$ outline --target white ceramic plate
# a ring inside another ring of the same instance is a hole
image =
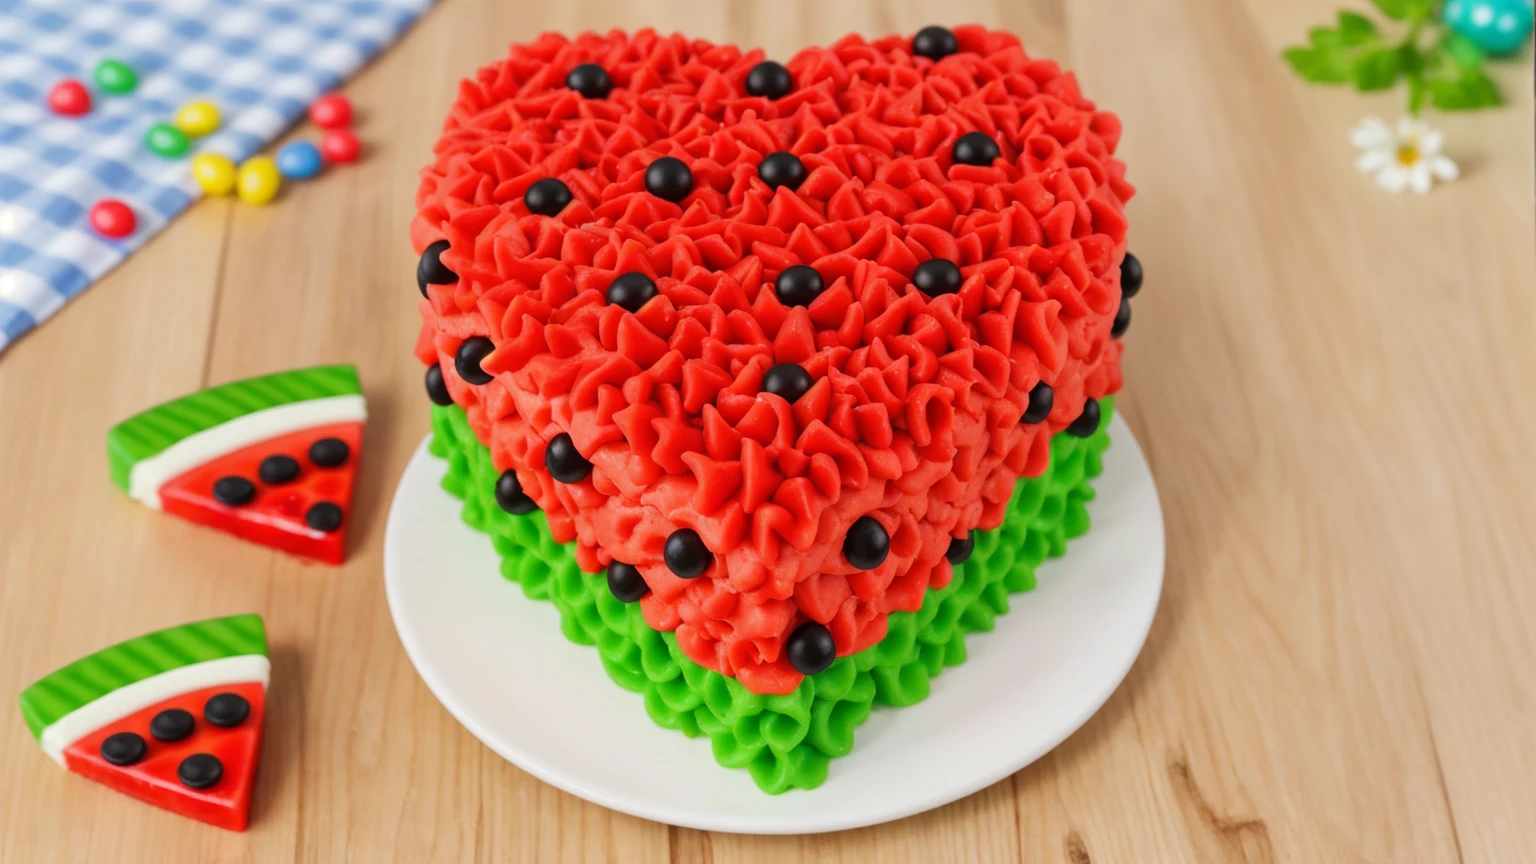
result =
[[[428,454],[424,440],[400,481],[385,532],[385,577],[389,604],[405,650],[431,690],[463,725],[498,754],[554,786],[598,804],[644,818],[697,829],[751,833],[807,833],[848,829],[889,821],[937,807],[984,788],[1039,758],[1087,721],[1123,679],[1141,649],[1159,600],[1164,562],[1163,523],[1151,473],[1128,427],[1116,416],[1091,512],[1091,533],[1070,543],[1067,555],[1038,569],[1039,588],[1016,596],[993,632],[967,638],[968,661],[937,676],[928,700],[904,709],[878,709],[858,731],[852,754],[832,761],[827,782],[813,791],[770,796],[759,791],[746,772],[717,766],[707,738],[690,739],[652,723],[639,697],[609,681],[594,649],[567,642],[552,604],[526,599],[519,586],[502,578],[489,538],[459,521],[460,502],[439,487],[446,464]]]

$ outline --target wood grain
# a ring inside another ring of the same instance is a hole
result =
[[[274,688],[252,830],[230,835],[135,803],[59,771],[38,753],[13,708],[0,710],[0,861],[784,861],[1277,862],[1536,862],[1536,466],[1527,450],[1536,409],[1520,394],[1536,366],[1530,54],[1500,72],[1510,108],[1439,119],[1467,176],[1427,198],[1386,196],[1354,172],[1345,133],[1367,109],[1391,116],[1397,101],[1300,86],[1276,59],[1280,48],[1332,13],[1333,0],[783,0],[736,2],[446,0],[349,88],[369,152],[361,163],[292,189],[268,209],[206,201],[0,360],[0,687],[6,701],[44,672],[104,644],[187,619],[254,610],[266,616],[274,647]],[[602,810],[533,780],[480,745],[434,701],[404,656],[389,620],[380,575],[383,521],[392,487],[428,421],[412,344],[417,327],[407,227],[417,173],[463,73],[539,30],[651,26],[766,47],[773,57],[856,30],[872,35],[970,19],[1007,27],[1075,69],[1086,90],[1125,120],[1124,156],[1141,193],[1131,207],[1133,245],[1150,274],[1130,336],[1123,410],[1153,462],[1168,521],[1166,593],[1144,655],[1104,710],[1048,757],[969,799],[895,824],[822,837],[760,838],[677,830]],[[311,567],[135,507],[108,483],[101,439],[109,424],[155,401],[233,378],[324,360],[359,365],[373,410],[350,562],[339,570]]]

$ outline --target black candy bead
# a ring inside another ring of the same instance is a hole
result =
[[[604,99],[611,92],[613,85],[610,77],[604,68],[594,63],[585,63],[574,67],[567,75],[565,81],[568,88],[576,91],[587,99]]]
[[[178,780],[186,787],[199,790],[210,788],[219,782],[222,777],[223,768],[222,763],[218,758],[210,754],[199,753],[186,757],[179,765],[177,771]]]
[[[613,560],[607,568],[607,584],[613,596],[620,601],[626,603],[638,601],[649,593],[649,588],[638,568],[633,565]]]
[[[807,306],[819,296],[825,288],[824,281],[817,270],[807,265],[793,265],[782,270],[775,282],[775,293],[778,300],[785,306]]]
[[[1000,148],[992,138],[981,132],[971,132],[960,137],[952,147],[952,158],[954,163],[985,167],[991,166],[993,161],[1001,157]]]
[[[969,559],[974,551],[975,543],[974,530],[962,538],[952,538],[946,553],[947,560],[952,564],[960,564]]]
[[[568,433],[561,433],[552,439],[546,449],[545,464],[554,479],[562,483],[575,483],[584,479],[591,473],[593,466],[577,449]]]
[[[871,516],[861,516],[849,529],[843,544],[844,557],[852,565],[861,570],[873,570],[886,560],[890,550],[890,538],[883,526]]]
[[[913,37],[912,50],[914,55],[928,58],[935,61],[959,52],[959,46],[955,35],[948,29],[937,26],[930,26],[922,29]]]
[[[811,388],[813,382],[809,373],[801,366],[791,363],[775,365],[765,372],[762,381],[762,391],[779,395],[792,405]]]
[[[645,173],[645,187],[649,193],[659,198],[676,203],[681,201],[693,191],[694,185],[693,175],[685,163],[675,157],[665,156],[657,159],[648,166]]]
[[[1085,402],[1082,412],[1065,431],[1070,434],[1080,438],[1087,438],[1096,432],[1100,422],[1101,412],[1099,404],[1096,399],[1088,398]]]
[[[1040,381],[1031,390],[1029,396],[1029,403],[1021,419],[1021,423],[1032,424],[1037,424],[1044,421],[1051,412],[1054,402],[1054,391],[1046,382]]]
[[[824,625],[814,621],[807,621],[796,628],[790,635],[786,645],[786,651],[789,662],[797,671],[805,675],[815,675],[827,669],[836,658],[836,645],[831,633]]]
[[[664,545],[664,560],[670,570],[679,578],[692,579],[702,575],[712,563],[713,555],[696,532],[685,528],[673,532],[667,539]]]
[[[417,271],[418,286],[423,296],[427,296],[426,284],[444,285],[458,282],[458,275],[443,265],[440,255],[451,247],[447,240],[439,240],[429,245],[424,251],[419,259]]]
[[[1130,325],[1132,312],[1129,299],[1123,296],[1112,324],[1111,335],[1114,339],[1122,337]]]
[[[767,155],[758,166],[758,177],[770,188],[787,187],[792,191],[797,190],[807,177],[807,171],[802,161],[792,153],[780,151]]]
[[[482,336],[473,336],[463,341],[455,353],[455,368],[462,380],[474,385],[483,385],[493,380],[493,376],[482,369],[481,363],[495,348],[494,343],[489,338]]]
[[[283,485],[291,482],[299,476],[301,467],[297,460],[284,454],[277,454],[267,457],[261,462],[258,468],[258,476],[262,482],[272,485]]]
[[[311,506],[305,513],[305,522],[312,529],[326,533],[332,533],[341,527],[344,517],[342,509],[337,505],[331,502],[322,501]]]
[[[161,711],[152,718],[150,728],[151,735],[157,740],[169,743],[179,741],[189,736],[195,728],[195,720],[192,714],[184,709],[174,708]]]
[[[430,399],[434,404],[445,407],[454,403],[446,386],[445,381],[440,365],[434,364],[428,367],[425,374],[425,386]]]
[[[616,277],[610,285],[606,293],[606,299],[609,304],[616,305],[636,314],[647,301],[658,294],[658,290],[654,282],[644,274],[639,272],[629,272]]]
[[[141,760],[147,752],[147,744],[141,736],[132,732],[119,732],[108,737],[101,743],[99,752],[104,760],[115,766],[126,766],[134,764]]]
[[[206,700],[203,711],[205,720],[214,725],[223,728],[229,728],[237,726],[249,716],[251,706],[245,698],[237,693],[227,692],[217,694]]]
[[[573,199],[570,189],[560,180],[553,178],[544,178],[531,185],[525,192],[523,198],[525,205],[531,213],[538,215],[554,216],[561,212]]]
[[[516,515],[525,514],[537,509],[537,505],[523,490],[514,470],[508,469],[501,474],[497,481],[494,494],[498,506],[506,512]]]
[[[212,490],[213,499],[227,506],[236,507],[244,505],[254,499],[256,492],[256,487],[249,479],[239,476],[232,475],[223,477],[215,481]]]
[[[1143,270],[1138,258],[1127,251],[1121,266],[1121,279],[1122,297],[1128,298],[1133,297],[1138,293],[1142,286],[1143,278]]]
[[[345,463],[350,456],[350,446],[339,438],[327,437],[316,441],[309,447],[308,456],[311,462],[320,467],[336,467]]]
[[[757,64],[750,70],[746,79],[746,90],[750,96],[765,97],[771,100],[777,99],[791,92],[794,86],[793,78],[786,67],[776,61],[766,60]]]
[[[956,264],[946,259],[934,258],[919,264],[912,277],[912,283],[927,296],[934,297],[955,293],[959,290],[963,281],[961,271]]]

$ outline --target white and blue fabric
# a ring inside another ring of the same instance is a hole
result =
[[[348,75],[397,38],[433,0],[0,0],[0,350],[62,307],[158,231],[202,193],[190,174],[190,157],[202,151],[220,152],[238,162],[254,153],[302,115],[314,99],[338,86]],[[194,99],[208,99],[220,108],[224,125],[177,160],[157,156],[144,145],[145,130],[154,123],[170,121],[178,107]],[[138,226],[132,235],[116,241],[94,233],[87,212],[104,197],[122,200],[134,210]],[[92,93],[92,111],[80,117],[57,116],[47,107],[48,90],[65,77],[79,79]],[[139,85],[130,95],[102,92],[92,79],[96,64],[105,58],[124,61],[138,73]]]

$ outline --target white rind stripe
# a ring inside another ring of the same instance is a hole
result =
[[[256,682],[267,688],[271,665],[265,655],[240,655],[201,662],[167,671],[117,689],[67,714],[43,729],[39,737],[43,751],[61,766],[65,766],[63,751],[76,741],[108,724],[177,695],[209,687]]]
[[[360,393],[294,402],[265,409],[241,416],[184,438],[154,456],[143,459],[133,465],[129,479],[129,496],[155,509],[162,509],[159,490],[164,484],[193,468],[234,451],[280,435],[334,423],[366,420],[366,402]]]

